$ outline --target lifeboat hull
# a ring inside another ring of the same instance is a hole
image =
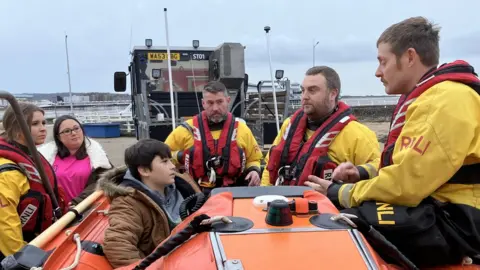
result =
[[[388,264],[372,249],[361,233],[354,229],[328,229],[312,224],[311,217],[320,214],[337,214],[338,210],[334,206],[326,197],[306,187],[236,187],[214,189],[211,196],[199,210],[187,218],[172,231],[172,236],[184,230],[195,217],[202,214],[210,216],[242,217],[254,224],[247,230],[236,232],[203,232],[195,235],[165,256],[153,262],[145,269],[200,269],[204,270],[229,269],[289,269],[402,269],[397,266]],[[74,265],[76,270],[113,269],[104,255],[102,248],[104,232],[108,225],[108,215],[109,201],[101,195],[93,204],[80,223],[71,225],[60,232],[50,241],[39,248],[47,252],[47,257],[43,264],[43,269],[62,269]],[[267,195],[283,195],[290,200],[297,198],[305,198],[309,201],[317,201],[318,213],[291,216],[293,223],[287,226],[270,226],[265,220],[267,212],[254,206],[253,201],[256,196]],[[435,269],[480,269],[478,265],[454,265],[434,268]],[[133,269],[141,262],[117,269]],[[76,237],[81,241],[76,241]],[[80,243],[80,248],[76,247]]]

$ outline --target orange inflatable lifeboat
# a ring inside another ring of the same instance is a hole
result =
[[[395,258],[395,265],[386,263],[370,245],[360,231],[350,226],[348,216],[340,215],[338,211],[326,197],[306,187],[235,187],[214,189],[210,198],[195,212],[189,216],[173,230],[171,236],[159,245],[155,251],[146,258],[132,265],[118,269],[199,269],[203,270],[226,269],[255,269],[289,269],[410,269],[415,267],[392,246],[385,245],[384,251]],[[74,211],[68,213],[14,256],[10,256],[6,269],[74,269],[79,270],[112,269],[104,255],[102,249],[104,231],[108,225],[108,202],[101,192],[97,191],[77,206]],[[442,266],[434,269],[480,269],[478,265]]]

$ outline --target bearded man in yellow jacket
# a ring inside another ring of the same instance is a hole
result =
[[[250,129],[243,120],[235,117],[228,110],[228,105],[230,101],[226,86],[218,81],[212,81],[204,86],[202,102],[204,111],[178,126],[167,138],[165,142],[171,149],[174,162],[177,166],[184,166],[186,171],[198,182],[203,191],[207,194],[215,187],[242,186],[258,186],[260,182],[260,162],[263,157],[262,153]]]
[[[472,67],[467,62],[459,60],[439,66],[439,29],[425,18],[413,17],[393,25],[384,31],[377,42],[379,65],[375,74],[384,84],[386,93],[390,95],[402,94],[393,115],[388,139],[384,149],[378,176],[362,181],[355,173],[351,173],[352,164],[341,164],[333,174],[333,179],[351,183],[332,182],[310,175],[306,184],[323,193],[343,212],[358,216],[351,221],[365,222],[378,230],[408,258],[419,267],[478,262],[480,258],[480,82]]]

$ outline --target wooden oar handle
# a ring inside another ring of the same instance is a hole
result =
[[[56,222],[53,224],[38,236],[29,243],[29,244],[40,248],[51,241],[54,238],[69,224],[75,219],[76,215],[74,212],[70,211],[64,215]],[[84,212],[88,208],[103,195],[103,191],[98,190],[93,193],[86,198],[73,208],[80,214]]]

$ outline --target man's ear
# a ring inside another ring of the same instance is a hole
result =
[[[339,94],[339,93],[338,89],[334,88],[335,89],[331,89],[330,92],[330,98],[333,100],[337,99],[336,98]]]
[[[419,57],[415,49],[413,48],[408,48],[406,52],[407,55],[408,67],[411,67],[416,61],[420,61]]]

